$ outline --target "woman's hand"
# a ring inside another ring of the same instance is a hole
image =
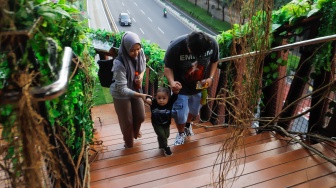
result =
[[[147,98],[150,98],[151,100],[152,96],[147,94],[139,93],[140,97],[142,98],[145,103],[147,103]]]
[[[146,98],[146,102],[144,102],[150,105],[152,105],[152,98],[147,96]]]
[[[136,88],[140,88],[142,85],[142,78],[138,78],[140,79],[135,79],[134,82],[136,84]]]
[[[136,88],[141,88],[142,87],[142,83],[144,75],[144,72],[143,72],[137,76],[139,77],[137,78],[136,79],[135,77],[134,82],[136,86]]]

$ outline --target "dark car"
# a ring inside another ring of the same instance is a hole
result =
[[[127,26],[127,25],[131,26],[132,22],[131,18],[128,13],[120,13],[119,16],[119,22],[121,26]]]

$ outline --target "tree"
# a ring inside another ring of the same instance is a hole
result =
[[[220,4],[221,0],[217,0],[217,7],[218,11],[220,8]]]
[[[222,3],[222,21],[225,21],[225,8],[232,4],[232,0],[223,0]]]

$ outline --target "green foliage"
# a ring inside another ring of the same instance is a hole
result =
[[[167,84],[166,80],[164,80],[163,69],[164,71],[164,64],[163,60],[165,53],[165,51],[158,46],[158,45],[154,43],[150,43],[149,41],[143,40],[142,41],[142,47],[147,58],[147,67],[148,67],[152,70],[151,72],[153,73],[154,70],[154,74],[152,74],[151,73],[149,78],[151,82],[160,81],[159,86],[165,84]]]
[[[79,11],[74,7],[59,2],[58,4],[50,4],[50,7],[46,8],[42,7],[37,11],[46,16],[40,30],[40,32],[35,35],[35,40],[30,42],[35,44],[40,40],[42,45],[45,36],[47,36],[57,41],[59,54],[63,51],[63,47],[70,46],[80,62],[77,62],[80,67],[76,69],[77,64],[73,64],[72,71],[76,71],[74,75],[68,84],[68,89],[65,94],[56,99],[47,102],[50,122],[56,125],[60,125],[67,129],[63,136],[66,138],[66,144],[71,150],[74,157],[78,155],[82,147],[82,129],[85,133],[86,143],[90,143],[93,137],[92,133],[93,123],[91,119],[90,110],[93,104],[92,98],[94,81],[93,73],[95,69],[93,57],[92,55],[91,57],[92,49],[91,43],[86,36],[87,29]],[[35,52],[42,58],[46,49],[43,45],[38,46],[33,46]],[[46,63],[43,63],[41,67],[41,72],[45,72],[48,76],[48,67],[46,67]]]
[[[74,72],[72,77],[68,84],[68,88],[63,95],[55,99],[46,102],[48,113],[48,120],[52,126],[62,126],[65,130],[62,135],[73,157],[76,158],[81,150],[83,141],[82,130],[85,134],[85,144],[91,143],[92,138],[93,122],[91,118],[90,110],[93,104],[92,97],[93,96],[94,74],[96,68],[94,64],[93,55],[94,51],[90,40],[86,35],[87,30],[85,16],[75,7],[69,4],[65,1],[61,1],[54,3],[47,0],[31,1],[26,0],[22,1],[10,1],[10,7],[17,8],[7,12],[15,17],[13,20],[5,16],[6,20],[2,22],[1,32],[5,31],[30,30],[31,26],[36,25],[35,33],[33,33],[32,38],[27,41],[27,49],[31,48],[36,56],[38,66],[32,64],[29,60],[26,51],[22,58],[17,60],[21,67],[37,68],[39,75],[35,83],[41,86],[52,83],[57,77],[57,71],[60,67],[63,50],[65,46],[71,47],[77,59],[72,64],[70,73]],[[1,106],[1,112],[11,112],[1,114],[1,124],[5,127],[2,134],[10,135],[12,130],[11,127],[15,126],[16,112],[9,106]],[[4,57],[6,52],[1,52],[0,88],[7,86],[10,79],[15,70],[8,65]],[[54,41],[57,46],[56,50],[58,54],[56,68],[52,70],[49,60],[48,41]]]
[[[177,6],[184,11],[194,17],[205,25],[213,29],[218,32],[221,32],[229,30],[231,28],[231,24],[225,21],[222,21],[212,17],[210,13],[203,9],[198,6],[195,5],[187,0],[170,0],[170,2]]]
[[[294,73],[297,68],[300,60],[300,58],[292,53],[289,53],[288,58],[287,71],[287,75],[289,75],[292,70]]]
[[[310,4],[312,4],[310,0],[294,0],[289,3],[285,5],[281,8],[279,10],[273,11],[273,16],[272,21],[273,19],[273,24],[276,24],[277,26],[281,26],[285,24],[289,24],[292,25],[297,21],[302,18],[304,18],[310,16],[314,13],[315,13],[317,9]],[[273,27],[273,29],[279,28],[277,27]],[[310,11],[314,11],[312,12],[310,14]]]
[[[324,14],[323,18],[321,18],[318,34],[319,37],[330,35],[332,35],[336,33],[336,1],[323,1],[324,3],[322,9],[321,7],[321,12]],[[319,74],[322,70],[327,71],[331,71],[331,62],[332,56],[331,52],[333,48],[332,42],[329,42],[324,44],[323,45],[320,49],[319,47],[318,50],[314,55],[312,58],[313,59],[312,61],[314,66],[314,70],[316,74]]]
[[[151,43],[145,39],[141,39],[141,44],[147,59],[147,67],[151,68],[151,73],[149,78],[151,82],[159,81],[163,84],[166,84],[167,82],[164,78],[163,72],[164,64],[163,60],[165,52],[165,51],[158,46],[159,45],[155,43]],[[111,45],[114,44],[115,47],[119,48],[121,41],[124,32],[116,33],[104,30],[96,29],[98,30],[92,29],[91,28],[88,32],[88,37],[89,37],[93,40],[102,43],[107,43]],[[97,102],[97,104],[101,104],[101,102]],[[97,90],[101,90],[99,89],[97,88]],[[97,87],[99,87],[98,84]]]
[[[91,40],[95,41],[99,41],[103,43],[105,43],[111,46],[113,45],[115,47],[119,48],[121,41],[122,35],[123,37],[124,32],[116,33],[100,29],[90,29],[87,31],[87,35]]]

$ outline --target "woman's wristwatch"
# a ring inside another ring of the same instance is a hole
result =
[[[213,76],[212,76],[208,78],[212,79],[212,83],[214,80]]]

